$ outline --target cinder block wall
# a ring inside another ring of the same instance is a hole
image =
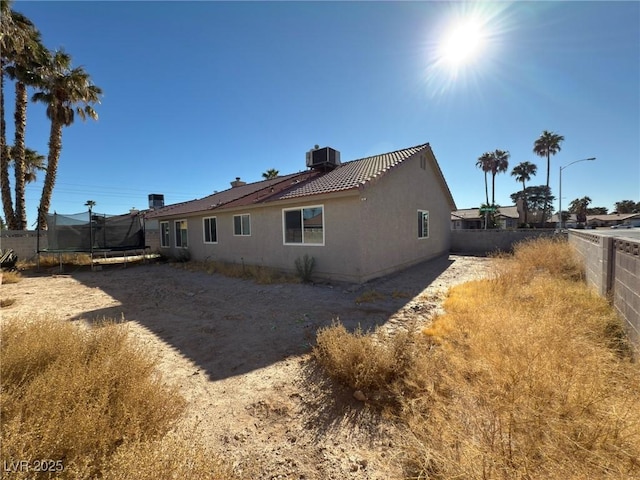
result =
[[[0,249],[5,250],[10,248],[14,250],[19,259],[27,261],[36,259],[38,247],[37,231],[18,231],[4,230],[0,232]],[[157,230],[146,230],[145,237],[146,244],[150,247],[149,252],[159,252],[159,231]],[[47,231],[40,231],[40,251],[44,250],[48,248]]]
[[[38,238],[37,231],[18,231],[4,230],[0,232],[0,249],[4,250],[11,248],[20,260],[32,260],[36,258],[38,247]],[[40,233],[40,250],[48,248],[47,234],[46,230]]]
[[[640,349],[640,242],[635,242],[624,239],[614,239],[613,246],[615,260],[614,273],[613,292],[614,306],[621,316],[626,320],[629,334],[635,345]]]
[[[574,246],[581,255],[584,261],[587,284],[591,285],[599,294],[604,296],[611,290],[612,284],[612,255],[611,246],[614,239],[607,236],[573,230],[571,230],[569,236],[569,243]]]
[[[498,251],[510,252],[515,243],[531,238],[536,238],[542,236],[554,236],[554,229],[521,230],[451,230],[451,253],[462,253],[478,255],[483,255]]]
[[[611,237],[594,233],[588,233],[571,230],[569,234],[569,241],[576,249],[583,259],[586,271],[586,282],[591,285],[602,295],[612,295],[614,307],[624,321],[628,334],[636,349],[636,354],[640,356],[640,242],[628,239]]]

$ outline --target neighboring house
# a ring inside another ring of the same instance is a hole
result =
[[[616,225],[626,224],[634,226],[640,226],[640,213],[634,214],[617,214],[597,215],[587,216],[587,225],[595,227],[610,227]]]
[[[618,225],[623,225],[640,226],[640,214],[602,214],[598,215],[586,215],[586,225],[591,228],[604,227],[610,227]],[[564,228],[575,228],[579,226],[577,219],[577,215],[572,212],[564,223]],[[550,222],[558,226],[558,216],[557,213],[550,218]]]
[[[474,208],[470,209],[462,209],[451,212],[451,230],[474,229],[484,229],[485,219],[485,214],[480,212],[479,208]],[[508,206],[506,207],[499,207],[498,211],[495,215],[496,220],[501,229],[506,229],[517,228],[519,223],[519,214],[516,206]]]
[[[563,227],[566,228],[575,228],[578,224],[577,219],[577,215],[574,213],[569,213],[564,222]],[[555,213],[549,218],[549,223],[555,225],[559,229],[559,217],[557,213]]]
[[[187,251],[193,260],[216,260],[259,265],[294,271],[295,260],[307,254],[315,258],[314,276],[345,281],[362,282],[396,271],[425,260],[448,253],[450,245],[450,213],[456,206],[429,143],[340,164],[338,151],[326,148],[309,152],[312,168],[306,171],[248,184],[237,178],[230,189],[196,200],[158,208],[147,214],[147,219],[159,222],[161,251],[173,257]],[[329,160],[316,163],[322,154]]]

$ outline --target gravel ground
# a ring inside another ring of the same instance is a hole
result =
[[[310,351],[318,329],[338,319],[348,328],[372,329],[381,325],[390,332],[417,322],[427,322],[438,311],[449,287],[488,275],[490,262],[488,258],[450,255],[421,264],[399,273],[361,285],[333,284],[287,284],[259,285],[250,281],[187,271],[168,264],[109,266],[100,271],[26,276],[21,282],[2,286],[2,299],[16,299],[14,304],[2,310],[2,319],[48,314],[67,321],[94,321],[110,318],[129,324],[132,333],[156,356],[165,380],[178,385],[190,405],[183,426],[226,457],[245,478],[258,479],[338,480],[347,479],[401,479],[401,428],[352,397],[352,393],[324,383],[312,374]]]

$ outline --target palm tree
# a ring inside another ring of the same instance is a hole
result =
[[[7,224],[13,223],[13,207],[9,179],[9,162],[6,139],[6,124],[4,116],[4,52],[11,50],[14,38],[12,30],[13,25],[12,21],[10,5],[9,1],[1,0],[0,3],[0,192],[2,199],[4,214]]]
[[[577,222],[582,223],[586,222],[587,209],[592,200],[587,196],[577,199],[575,199],[570,203],[569,208],[569,212],[576,214],[577,218],[576,217]]]
[[[530,180],[532,175],[536,175],[537,171],[537,166],[531,162],[525,161],[515,166],[510,174],[515,177],[517,181],[522,183],[523,187],[522,194],[524,209],[524,223],[527,224],[528,222],[528,214],[526,192],[526,186],[525,182]]]
[[[492,163],[492,156],[491,152],[486,152],[479,157],[476,163],[476,167],[480,168],[484,172],[485,186],[486,205],[490,204],[489,203],[488,189],[487,172],[491,171]]]
[[[267,172],[262,173],[262,177],[265,179],[273,179],[279,176],[279,171],[275,169],[272,168],[266,171]]]
[[[539,156],[547,159],[547,167],[546,184],[547,190],[549,190],[550,170],[550,156],[558,153],[561,149],[561,144],[564,140],[564,136],[544,130],[537,140],[534,143],[533,152]],[[542,221],[545,222],[546,220],[549,201],[547,200],[544,205]]]
[[[508,167],[508,160],[510,156],[510,152],[497,149],[491,153],[491,162],[492,184],[492,205],[495,205],[495,176],[499,173],[503,173],[507,171]]]
[[[33,101],[45,103],[47,116],[51,121],[47,167],[38,213],[38,229],[46,228],[46,215],[49,208],[56,177],[58,163],[62,146],[62,135],[63,127],[70,126],[74,121],[75,113],[84,120],[88,117],[97,120],[98,116],[91,104],[99,103],[102,90],[93,84],[88,73],[81,67],[71,68],[71,57],[62,50],[49,55],[41,91],[36,92],[33,96]]]
[[[14,52],[10,57],[11,64],[7,66],[5,70],[8,77],[15,81],[15,106],[14,110],[15,128],[15,138],[11,158],[14,164],[15,182],[15,194],[14,229],[21,230],[26,229],[26,213],[24,189],[25,185],[25,146],[26,114],[28,101],[27,86],[36,86],[38,82],[38,75],[46,56],[46,51],[41,42],[40,33],[27,18],[16,12],[12,12],[14,19],[14,24],[21,28],[24,42],[23,48],[18,52]]]
[[[44,163],[45,159],[44,155],[40,154],[36,151],[27,147],[25,151],[24,173],[23,178],[25,184],[34,182],[36,180],[38,171],[46,170]],[[10,163],[15,161],[13,154],[13,148],[9,146],[9,153]]]
[[[7,64],[11,55],[21,51],[24,47],[23,30],[14,21],[15,18],[11,9],[11,2],[8,0],[0,0],[0,189],[5,217],[8,228],[13,228],[15,223],[13,206],[9,178],[9,155],[8,146],[6,138],[6,125],[4,113],[4,82],[5,64]]]

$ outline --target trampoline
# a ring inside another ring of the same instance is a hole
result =
[[[85,253],[90,255],[92,269],[95,262],[94,257],[98,255],[105,258],[122,254],[125,264],[130,253],[142,251],[143,256],[149,246],[145,246],[145,236],[144,219],[138,212],[120,215],[109,215],[89,211],[76,214],[47,214],[47,230],[48,248],[40,249],[40,230],[38,230],[37,247],[38,254],[58,254],[62,271],[62,254]]]

